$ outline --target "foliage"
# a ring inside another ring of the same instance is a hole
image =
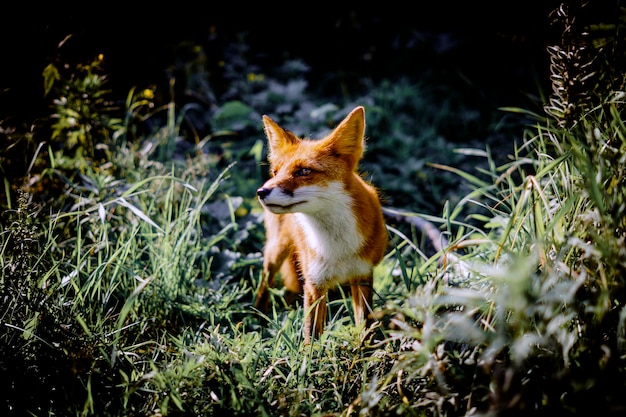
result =
[[[622,216],[601,215],[606,201],[622,201],[619,192],[609,190],[600,167],[609,164],[602,152],[582,154],[573,150],[571,146],[585,147],[578,136],[552,127],[537,125],[537,134],[526,141],[524,148],[532,157],[517,153],[511,162],[491,171],[493,182],[485,182],[467,173],[459,172],[475,184],[476,190],[463,204],[468,204],[480,195],[489,202],[489,215],[476,215],[485,227],[477,228],[457,219],[458,206],[440,223],[459,226],[450,248],[464,249],[465,255],[456,258],[440,271],[438,277],[406,299],[386,307],[397,317],[399,330],[391,335],[405,348],[395,367],[397,372],[431,376],[454,414],[473,409],[492,412],[566,410],[571,413],[596,396],[604,397],[609,404],[624,387],[624,346],[620,339],[625,317],[623,276],[626,257],[623,240]],[[597,130],[599,143],[607,141],[622,123],[619,117],[606,121],[604,111],[588,115],[593,126],[605,126],[607,130]],[[623,104],[607,103],[615,117]],[[592,176],[588,170],[592,163],[596,170]],[[604,384],[609,381],[622,381],[616,385]],[[594,388],[589,390],[588,380],[593,380]]]
[[[111,142],[111,136],[113,132],[119,129],[121,120],[112,116],[112,103],[107,98],[108,91],[104,89],[106,82],[106,76],[102,74],[102,54],[89,63],[77,65],[74,72],[62,75],[58,65],[51,63],[43,70],[45,94],[55,92],[54,106],[55,112],[51,117],[56,121],[51,127],[51,140],[58,143],[64,151],[65,155],[76,155],[75,161],[79,163],[84,160],[98,160],[97,154],[106,151]]]
[[[3,213],[1,226],[0,331],[1,408],[9,415],[397,415],[505,415],[521,413],[575,415],[589,402],[608,414],[623,405],[626,318],[624,280],[626,265],[624,92],[607,89],[572,113],[548,111],[549,118],[523,109],[508,109],[508,116],[533,121],[507,161],[486,149],[472,149],[474,134],[512,135],[517,131],[495,132],[498,116],[476,113],[461,92],[438,86],[432,73],[383,81],[362,80],[360,89],[340,98],[312,94],[306,80],[307,64],[296,60],[266,70],[248,62],[244,43],[230,44],[220,80],[228,80],[227,86],[214,87],[202,49],[193,47],[192,58],[179,64],[165,93],[153,87],[129,91],[123,105],[111,105],[100,57],[88,65],[47,67],[44,80],[54,104],[51,145],[38,149],[27,180],[8,188],[16,193],[16,207]],[[364,164],[368,176],[404,211],[400,222],[389,218],[391,244],[384,260],[375,270],[375,325],[367,330],[354,326],[342,287],[331,296],[327,331],[311,345],[302,345],[302,305],[286,303],[281,290],[273,290],[274,309],[265,315],[252,309],[253,293],[259,281],[264,230],[254,192],[266,174],[260,116],[268,113],[299,135],[322,136],[357,103],[365,105],[368,117],[368,150]],[[554,96],[550,104],[566,108],[565,95]],[[433,239],[423,225],[436,225]]]
[[[545,107],[546,112],[558,120],[560,126],[571,127],[585,112],[601,103],[603,98],[608,97],[616,91],[624,91],[625,87],[622,71],[614,69],[622,68],[626,59],[626,51],[623,34],[626,29],[626,14],[619,3],[600,5],[582,1],[563,2],[551,13],[552,23],[560,33],[560,42],[548,47],[552,87],[551,97]],[[615,9],[614,14],[604,17],[608,20],[601,23],[584,21],[585,15],[593,15],[604,7],[608,10]]]

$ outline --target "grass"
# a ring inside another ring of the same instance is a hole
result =
[[[447,120],[472,113],[455,102],[430,116],[426,86],[404,79],[390,81],[353,101],[310,97],[298,78],[244,77],[234,68],[226,100],[216,107],[170,101],[158,106],[151,90],[131,91],[122,110],[108,104],[98,59],[67,79],[50,67],[49,94],[55,94],[54,139],[66,136],[73,140],[45,145],[35,156],[26,186],[13,184],[1,228],[0,332],[1,406],[9,415],[373,415],[495,415],[520,413],[576,415],[590,402],[605,414],[623,410],[625,329],[624,288],[624,150],[623,95],[610,95],[567,128],[557,121],[519,108],[506,111],[534,121],[503,163],[487,149],[453,148],[431,138],[442,132]],[[260,277],[263,228],[254,192],[265,173],[260,113],[276,114],[298,133],[323,134],[356,103],[366,104],[370,145],[365,166],[375,182],[405,211],[406,222],[389,221],[391,244],[384,260],[375,270],[374,328],[365,332],[351,322],[351,305],[339,288],[329,304],[329,323],[321,339],[307,346],[302,344],[302,306],[287,304],[281,290],[273,290],[274,309],[264,316],[251,306]],[[426,219],[440,229],[443,247],[438,249],[410,219]],[[419,148],[400,170],[393,161],[418,143]],[[68,102],[85,112],[86,118],[62,108]],[[97,100],[83,100],[86,87],[97,92]],[[303,69],[295,63],[287,63],[280,74]],[[415,112],[425,118],[418,123],[409,116]],[[216,127],[204,133],[204,124]]]

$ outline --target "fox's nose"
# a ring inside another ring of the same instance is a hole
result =
[[[264,188],[259,188],[257,191],[257,196],[261,199],[263,199],[268,196],[271,192],[272,191],[271,188],[267,188],[263,187]]]

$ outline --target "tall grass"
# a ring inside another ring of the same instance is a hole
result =
[[[217,197],[218,190],[229,174],[230,167],[218,168],[199,152],[194,161],[176,165],[148,161],[149,156],[161,151],[151,143],[153,138],[163,141],[167,152],[177,140],[180,126],[170,117],[165,127],[140,144],[122,140],[127,129],[109,147],[112,163],[84,164],[85,169],[79,175],[65,175],[75,156],[50,149],[50,167],[42,178],[61,178],[65,189],[50,206],[52,213],[44,213],[23,191],[16,211],[5,213],[1,229],[2,269],[1,290],[2,298],[2,369],[10,378],[3,378],[2,407],[14,416],[25,413],[63,415],[146,414],[184,408],[177,384],[197,372],[196,360],[176,348],[188,327],[198,329],[207,323],[217,327],[237,321],[242,309],[242,300],[251,289],[244,275],[218,275],[217,258],[226,263],[221,269],[228,271],[239,257],[231,255],[251,225],[237,225],[235,210],[239,204],[226,197]],[[216,201],[227,201],[226,212],[214,213],[206,208]],[[241,273],[255,264],[255,257],[238,267]]]
[[[397,300],[387,308],[396,315],[398,329],[390,332],[390,339],[401,347],[393,370],[378,388],[383,391],[394,391],[426,376],[429,382],[414,391],[411,404],[398,404],[397,408],[427,409],[436,414],[527,412],[546,413],[550,410],[573,414],[588,401],[601,401],[597,408],[610,412],[624,387],[624,269],[626,265],[623,190],[615,185],[624,181],[621,164],[626,146],[622,116],[623,102],[619,94],[591,111],[571,130],[560,129],[541,117],[508,163],[485,172],[492,181],[485,181],[469,173],[450,168],[474,185],[475,190],[446,216],[439,220],[444,227],[452,227],[449,249],[460,255],[404,300]],[[478,204],[488,213],[471,215],[481,226],[473,226],[457,217],[466,204]]]
[[[56,139],[69,131],[72,148],[50,145],[42,172],[33,175],[32,182],[51,186],[43,205],[26,190],[19,193],[15,209],[3,213],[1,227],[0,332],[1,408],[9,415],[328,415],[415,416],[541,414],[577,415],[586,403],[595,403],[597,412],[612,412],[623,406],[626,311],[624,307],[625,238],[624,157],[626,150],[622,93],[611,94],[567,125],[520,109],[506,109],[535,121],[505,163],[498,163],[488,149],[457,149],[456,160],[483,158],[476,172],[443,163],[433,167],[459,177],[470,191],[444,204],[440,214],[403,213],[422,220],[388,224],[392,243],[383,262],[375,270],[374,327],[362,330],[351,321],[351,307],[340,287],[329,302],[329,322],[321,338],[310,345],[302,344],[302,305],[286,303],[281,290],[273,290],[274,308],[265,315],[253,309],[251,301],[260,276],[263,229],[253,194],[261,176],[262,146],[255,108],[266,106],[268,93],[255,84],[240,95],[250,103],[233,100],[203,115],[221,129],[194,141],[183,140],[186,123],[199,117],[195,106],[152,106],[150,91],[129,94],[123,117],[97,117],[106,141],[82,133],[94,118],[80,118],[79,126],[60,122],[73,115],[56,100]],[[428,103],[398,91],[397,105],[384,93],[370,97],[372,132],[382,132],[401,107],[424,108]],[[102,88],[94,65],[84,67],[91,84],[72,77],[72,101],[84,105],[85,114],[110,111],[103,94],[97,93],[97,109],[90,109],[80,88]],[[293,115],[292,125],[303,116],[306,126],[319,126],[339,106],[306,104]],[[410,146],[411,115],[398,121],[403,131],[386,145]],[[411,160],[412,172],[421,172],[423,160]],[[302,91],[285,101],[296,108]],[[424,233],[424,224],[435,225],[439,233]],[[294,90],[269,80],[275,90]],[[146,120],[153,129],[142,134]],[[375,151],[368,163],[377,164]],[[398,88],[406,93],[406,79]],[[382,140],[373,149],[386,148]]]

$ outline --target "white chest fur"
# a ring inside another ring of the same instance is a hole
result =
[[[358,253],[363,243],[363,239],[357,228],[357,220],[352,209],[352,201],[341,184],[333,183],[327,189],[322,202],[323,208],[314,213],[294,213],[304,233],[308,245],[316,255],[307,260],[305,273],[310,280],[317,285],[328,286],[347,283],[351,278],[366,275],[371,272],[371,264],[360,257]]]

